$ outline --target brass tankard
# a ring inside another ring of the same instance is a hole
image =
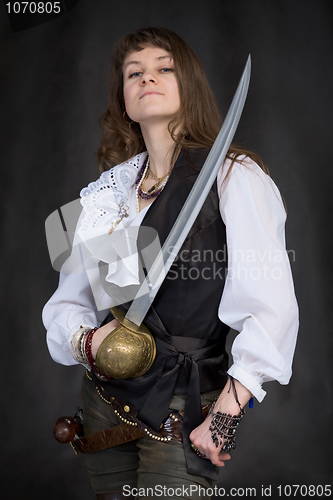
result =
[[[139,377],[147,372],[152,365],[156,355],[156,346],[154,338],[145,325],[141,324],[139,327],[125,318],[125,313],[117,308],[111,308],[111,312],[121,325],[113,330],[103,341],[98,349],[95,361],[95,365],[98,371],[106,376],[118,379],[126,379]]]

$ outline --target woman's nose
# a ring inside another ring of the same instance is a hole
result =
[[[148,74],[143,74],[142,77],[141,83],[144,84],[148,83],[149,82],[154,83],[156,82],[156,78],[151,74],[150,74],[146,73]]]

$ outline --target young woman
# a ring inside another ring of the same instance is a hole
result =
[[[236,428],[252,395],[260,402],[264,397],[263,383],[274,379],[285,385],[289,381],[298,325],[298,313],[284,237],[285,210],[278,190],[259,159],[252,153],[231,145],[224,164],[191,230],[144,320],[155,340],[156,354],[145,373],[129,378],[113,378],[101,360],[106,338],[119,324],[119,313],[109,314],[107,309],[115,305],[126,313],[147,265],[143,256],[151,243],[151,230],[158,234],[160,245],[164,242],[192,187],[221,126],[222,121],[203,69],[195,54],[181,38],[169,30],[149,28],[128,35],[116,45],[112,62],[108,108],[100,122],[105,134],[98,154],[102,176],[81,192],[83,209],[76,231],[73,253],[61,273],[59,287],[44,308],[44,323],[48,331],[48,344],[53,360],[66,365],[80,363],[87,367],[82,389],[85,436],[127,421],[144,429],[145,437],[87,455],[87,462],[93,488],[98,498],[130,498],[139,492],[142,497],[157,496],[157,488],[173,489],[176,498],[200,498],[200,488],[211,488],[215,483],[217,470],[229,460],[234,438],[228,434],[230,427]],[[232,348],[233,361],[229,369],[224,340],[230,327],[239,331]],[[165,438],[169,425],[179,426]],[[215,400],[208,417],[203,411]],[[145,262],[140,272],[138,264],[141,258]],[[80,246],[79,263],[76,250]]]

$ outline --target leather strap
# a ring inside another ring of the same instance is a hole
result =
[[[139,439],[145,436],[163,442],[183,442],[182,429],[183,412],[176,412],[169,415],[158,433],[147,427],[143,423],[138,420],[134,423],[125,423],[97,432],[93,434],[77,438],[71,441],[67,440],[59,439],[55,431],[55,438],[61,442],[70,442],[70,443],[76,454],[81,453],[85,454],[103,450],[120,445],[124,443]],[[75,425],[74,419],[67,418],[61,420],[69,426]],[[210,405],[207,405],[202,408],[203,419],[207,416]],[[72,429],[65,433],[69,436],[73,435]]]
[[[141,438],[146,434],[141,428],[132,426],[128,424],[120,424],[118,426],[106,429],[84,437],[73,440],[71,444],[76,453],[91,453],[97,451],[99,451]]]
[[[70,443],[76,453],[91,453],[120,445],[124,443],[139,439],[145,436],[163,442],[182,442],[182,418],[180,413],[176,414],[172,413],[165,421],[161,430],[157,433],[140,422],[140,426],[127,423],[121,424],[90,435],[75,439]]]
[[[83,436],[83,426],[77,423],[74,418],[68,417],[62,417],[57,420],[54,430],[54,436],[57,441],[64,443],[70,443],[76,454],[81,453],[91,453],[120,445],[124,443],[139,439],[145,436],[163,442],[183,442],[183,420],[184,412],[180,411],[171,412],[161,426],[158,433],[138,418],[138,410],[123,403],[112,397],[100,386],[96,383],[96,389],[101,398],[107,403],[111,405],[116,414],[124,423],[103,430],[87,436]],[[203,420],[207,415],[211,405],[206,405],[201,408]]]

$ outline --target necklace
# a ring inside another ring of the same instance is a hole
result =
[[[149,165],[149,156],[143,164],[139,172],[135,185],[136,185],[137,212],[139,213],[140,209],[140,198],[147,200],[153,199],[159,195],[163,189],[167,182],[171,172],[169,172],[162,178],[157,178],[158,182],[151,188],[147,192],[143,191],[142,186],[143,182],[147,179],[148,175]]]
[[[150,172],[151,177],[155,180],[159,181],[159,182],[163,181],[166,177],[170,175],[171,171],[167,172],[163,177],[156,177],[153,173],[150,167],[150,165],[148,165],[148,173],[147,178]]]

